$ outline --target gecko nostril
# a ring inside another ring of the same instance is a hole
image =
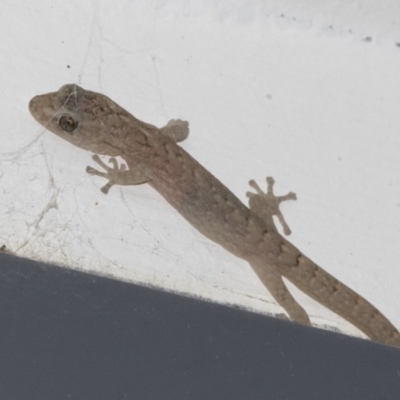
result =
[[[72,116],[68,115],[63,115],[59,120],[59,125],[61,128],[62,129],[67,132],[71,132],[77,129],[78,125],[78,123]]]

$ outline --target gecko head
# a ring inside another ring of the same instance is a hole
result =
[[[117,148],[120,142],[121,128],[122,121],[120,116],[128,113],[106,96],[86,90],[74,84],[68,84],[63,86],[56,92],[36,96],[29,102],[29,111],[36,120],[48,130],[76,146],[95,153],[116,156],[122,152]]]

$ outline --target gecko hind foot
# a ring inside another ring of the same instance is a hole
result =
[[[249,205],[250,209],[265,221],[268,225],[273,224],[272,216],[276,215],[283,228],[285,235],[290,235],[291,231],[284,218],[279,208],[281,202],[289,200],[296,200],[297,198],[295,193],[291,192],[283,196],[275,196],[273,192],[273,186],[275,182],[272,177],[266,177],[267,185],[267,191],[265,194],[254,180],[250,180],[249,185],[258,193],[248,192],[245,194],[249,199]]]

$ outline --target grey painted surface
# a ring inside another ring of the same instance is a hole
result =
[[[0,261],[0,398],[9,400],[78,399],[164,399],[208,399],[341,400],[398,399],[400,391],[400,350],[357,339],[320,330],[307,328],[264,316],[74,271],[46,265],[2,254]]]

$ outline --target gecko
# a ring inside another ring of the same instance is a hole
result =
[[[100,190],[105,194],[115,185],[135,185],[147,183],[162,195],[171,206],[199,232],[231,253],[248,262],[259,279],[277,302],[287,313],[291,321],[311,327],[311,321],[306,311],[294,298],[285,284],[283,277],[290,281],[302,291],[361,330],[371,340],[389,345],[400,347],[400,333],[392,323],[368,301],[317,265],[280,234],[272,218],[276,215],[286,235],[291,233],[279,209],[279,204],[283,201],[297,199],[293,192],[283,196],[275,196],[273,192],[274,179],[267,177],[267,191],[263,192],[253,179],[248,183],[256,192],[247,192],[249,207],[244,204],[223,184],[181,147],[177,144],[186,139],[189,133],[188,121],[171,120],[162,128],[140,121],[105,95],[84,89],[75,84],[68,84],[61,87],[58,91],[36,96],[29,103],[29,111],[38,123],[61,138],[78,147],[94,154],[92,158],[102,171],[88,166],[86,172],[109,180]],[[110,166],[100,159],[99,154],[110,157]],[[115,157],[120,157],[126,164],[119,165]]]

